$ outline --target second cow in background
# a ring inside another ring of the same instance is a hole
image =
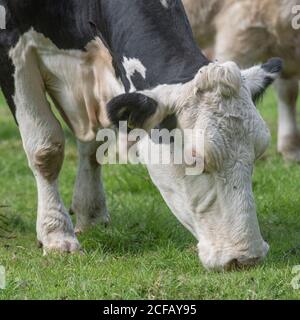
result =
[[[285,62],[284,70],[280,79],[276,80],[275,87],[278,96],[279,114],[278,141],[278,150],[286,160],[300,162],[300,135],[297,122],[296,109],[299,88],[300,70],[300,30],[293,29],[293,20],[295,16],[292,9],[300,4],[300,0],[242,0],[238,1],[232,0],[183,0],[187,12],[197,41],[202,48],[212,48],[216,59],[223,61],[233,60],[243,67],[249,66],[274,56],[282,57]]]

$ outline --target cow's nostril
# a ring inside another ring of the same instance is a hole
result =
[[[237,259],[233,259],[225,265],[224,270],[227,271],[231,271],[239,269],[239,263]]]
[[[254,258],[244,259],[233,259],[225,265],[224,270],[227,271],[242,270],[250,268],[256,266],[262,259],[259,257],[252,257]]]

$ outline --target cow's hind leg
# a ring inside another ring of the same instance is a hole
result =
[[[79,160],[78,171],[72,204],[71,211],[76,214],[77,220],[76,228],[75,229],[77,233],[81,233],[90,227],[100,223],[107,225],[110,221],[110,218],[107,210],[104,190],[101,178],[101,168],[96,159],[96,154],[99,143],[95,142],[83,143],[78,141],[78,148]]]
[[[38,190],[38,203],[37,234],[38,240],[43,246],[45,254],[50,251],[71,252],[78,251],[80,247],[74,232],[73,225],[60,197],[58,189],[58,177],[63,162],[64,152],[64,136],[63,131],[59,123],[53,114],[45,94],[44,85],[38,66],[36,53],[34,49],[29,48],[21,53],[17,53],[12,57],[15,65],[15,92],[16,117],[18,121],[22,138],[24,148],[26,152],[30,166],[35,176]]]
[[[275,85],[278,96],[279,108],[279,117],[278,140],[278,151],[283,155],[286,160],[291,161],[300,162],[300,134],[298,129],[297,120],[297,115],[296,106],[298,95],[298,80],[292,80],[278,79]]]

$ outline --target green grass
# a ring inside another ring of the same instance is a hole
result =
[[[192,236],[178,223],[164,203],[159,193],[152,185],[146,172],[143,167],[121,166],[106,166],[104,170],[106,188],[109,208],[112,216],[112,225],[106,229],[99,227],[81,236],[80,240],[85,254],[65,256],[54,255],[43,257],[41,250],[37,248],[35,230],[36,208],[36,191],[34,179],[28,167],[17,128],[2,97],[0,103],[0,213],[8,218],[12,239],[8,240],[0,239],[0,264],[7,269],[7,288],[0,291],[0,299],[210,299],[300,299],[300,290],[294,290],[291,285],[293,266],[300,265],[300,250],[290,250],[300,245],[300,165],[286,165],[276,152],[276,102],[271,90],[260,107],[262,113],[273,133],[272,145],[263,160],[257,163],[254,179],[254,187],[260,223],[263,235],[271,246],[271,251],[264,263],[256,268],[248,271],[224,273],[209,273],[200,265],[195,248],[196,243]],[[61,179],[61,192],[66,205],[70,205],[76,169],[76,152],[74,140],[67,131],[67,146],[66,159]]]

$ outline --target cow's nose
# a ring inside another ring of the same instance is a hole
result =
[[[269,250],[269,246],[266,242],[262,241],[260,244],[248,249],[241,252],[237,250],[233,249],[229,251],[224,250],[210,251],[199,250],[199,255],[202,262],[206,269],[213,271],[224,271],[241,270],[253,267],[263,261],[267,254]],[[201,249],[200,244],[199,245],[199,249]]]
[[[249,257],[245,256],[241,256],[237,258],[232,259],[227,263],[225,264],[224,269],[226,271],[238,270],[247,269],[255,266],[262,262],[263,260],[266,256],[269,250],[269,246],[265,241],[262,246],[262,248],[257,256],[253,256]]]
[[[253,258],[252,258],[244,260],[233,259],[227,263],[224,267],[224,271],[230,271],[247,269],[255,266],[260,263],[263,259],[263,257],[255,257]]]

